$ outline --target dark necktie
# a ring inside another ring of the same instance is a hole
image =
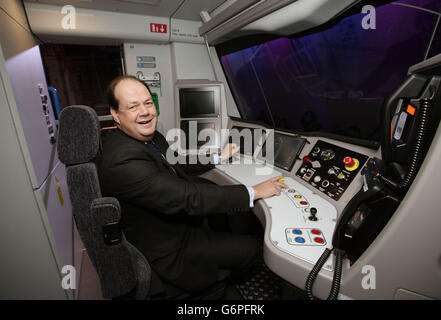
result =
[[[161,157],[168,163],[166,158],[163,154],[158,148],[152,141],[147,141],[146,144],[156,153]],[[174,168],[169,164],[169,165],[174,172],[176,174],[177,174]]]
[[[162,153],[152,141],[147,141],[146,143],[153,151],[159,155],[164,159],[166,160],[165,156]]]

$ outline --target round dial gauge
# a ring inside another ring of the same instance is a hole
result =
[[[335,157],[335,153],[334,151],[330,149],[326,149],[321,152],[320,156],[324,161],[328,161],[334,158]]]

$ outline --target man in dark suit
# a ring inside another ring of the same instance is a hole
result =
[[[245,235],[237,235],[230,232],[217,232],[210,229],[205,222],[204,217],[213,215],[249,211],[254,200],[280,194],[281,188],[287,188],[283,183],[278,182],[279,176],[251,188],[243,185],[223,186],[207,183],[198,183],[187,173],[193,169],[201,171],[201,165],[170,165],[164,156],[169,146],[164,137],[156,131],[157,115],[150,91],[144,83],[132,76],[122,76],[113,80],[109,86],[108,97],[112,115],[118,129],[106,139],[99,169],[99,176],[103,195],[116,197],[120,201],[122,209],[122,227],[127,239],[146,256],[153,270],[159,277],[166,288],[168,296],[172,295],[168,286],[192,293],[199,293],[216,282],[219,269],[241,269],[249,267],[254,261],[258,252],[259,244],[255,238]],[[227,145],[220,158],[225,160],[237,151],[237,146]],[[214,165],[208,165],[204,169],[211,169]]]

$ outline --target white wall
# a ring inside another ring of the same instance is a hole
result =
[[[0,299],[64,299],[68,297],[61,286],[61,278],[55,258],[53,236],[47,228],[49,224],[47,220],[45,207],[42,199],[34,192],[28,167],[29,163],[25,163],[25,153],[29,159],[29,153],[24,136],[8,74],[5,67],[5,60],[10,58],[38,44],[29,30],[21,2],[17,0],[0,0],[0,138],[0,164],[0,202],[1,206],[0,221]]]
[[[42,199],[38,199],[33,190],[30,177],[23,154],[26,150],[26,145],[22,145],[24,138],[19,141],[19,135],[23,133],[16,109],[14,97],[7,74],[2,53],[0,52],[0,142],[1,157],[0,178],[1,183],[0,192],[1,213],[0,218],[0,299],[63,299],[67,297],[61,286],[61,275],[58,270],[54,251],[50,240],[51,236],[43,223],[46,214]]]
[[[33,37],[26,22],[25,13],[20,1],[16,0],[0,0],[0,40],[4,56],[6,60],[38,44]]]
[[[178,43],[171,43],[173,61],[175,70],[175,80],[192,79],[207,79],[211,81],[215,81],[215,77],[208,54],[207,50],[205,45],[200,44]]]
[[[175,127],[175,110],[174,85],[178,80],[199,79],[204,79],[212,81],[216,81],[216,75],[218,80],[225,84],[228,115],[240,117],[225,78],[214,48],[210,48],[213,61],[213,67],[210,60],[206,46],[201,44],[174,42],[170,44],[150,44],[128,43],[124,43],[124,54],[126,73],[132,75],[136,76],[138,72],[142,72],[144,76],[153,76],[154,72],[159,72],[161,76],[161,89],[151,87],[152,92],[156,92],[159,97],[159,104],[160,112],[158,130],[163,134]],[[138,68],[137,63],[137,56],[142,56],[155,57],[156,68]]]
[[[152,92],[158,93],[159,107],[160,113],[158,126],[158,130],[163,134],[169,130],[175,127],[174,122],[175,117],[174,112],[174,101],[173,86],[174,80],[172,76],[171,57],[169,44],[160,45],[156,44],[142,44],[124,43],[124,53],[126,72],[127,74],[136,76],[137,72],[142,72],[144,76],[153,76],[154,72],[159,72],[161,77],[161,89],[151,87]],[[137,68],[137,56],[144,56],[155,57],[156,68]]]
[[[172,43],[172,56],[174,60],[176,72],[175,76],[177,80],[188,79],[207,79],[213,81],[224,82],[228,115],[235,117],[240,117],[239,113],[221,66],[218,56],[214,47],[210,47],[211,62],[206,45],[200,44],[177,43]]]

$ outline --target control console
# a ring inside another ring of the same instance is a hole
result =
[[[303,157],[303,163],[295,174],[317,189],[335,200],[339,199],[348,187],[365,163],[368,157],[359,153],[319,140],[318,141],[307,156]]]
[[[280,196],[275,196],[262,200],[268,208],[269,216],[266,221],[266,228],[269,228],[269,239],[274,247],[281,251],[314,265],[326,248],[331,248],[333,234],[337,219],[337,211],[335,207],[316,192],[312,191],[291,177],[284,177],[283,181],[289,188],[283,189]],[[216,165],[216,168],[241,183],[252,186],[262,182],[272,177],[279,176],[279,172],[259,163],[249,164]],[[333,262],[329,258],[323,268],[329,271],[333,270]],[[266,172],[266,175],[260,175],[261,172]]]
[[[337,212],[336,208],[318,194],[308,189],[290,177],[285,177],[284,183],[290,188],[284,189],[279,197],[272,197],[264,200],[270,209],[271,215],[271,222],[270,239],[277,248],[312,264],[316,262],[324,251],[326,247],[331,248],[332,246],[331,242],[337,218]],[[333,269],[333,264],[330,259],[323,268],[329,271]]]

